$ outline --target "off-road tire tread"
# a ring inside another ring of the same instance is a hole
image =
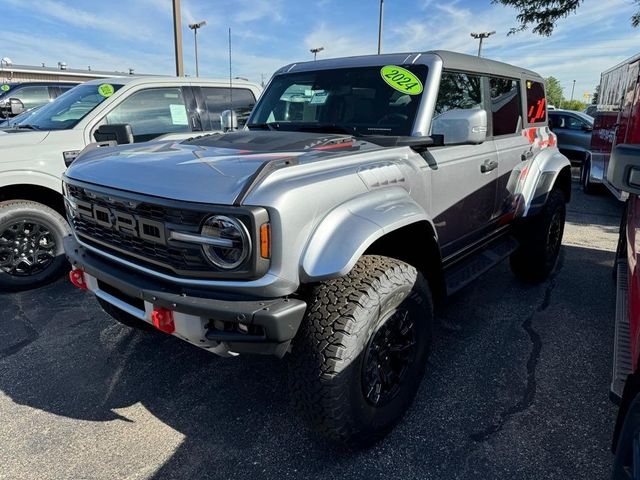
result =
[[[366,317],[369,310],[379,307],[379,298],[397,285],[415,284],[414,291],[423,296],[425,309],[430,321],[432,316],[432,305],[430,292],[426,281],[414,267],[395,259],[381,256],[366,255],[359,260],[347,276],[321,283],[313,288],[308,299],[308,310],[293,347],[290,362],[290,390],[296,410],[323,436],[355,446],[374,442],[387,433],[388,429],[366,437],[359,436],[346,407],[348,403],[344,396],[348,389],[344,378],[336,380],[337,373],[357,356],[367,344],[370,325],[358,319]]]

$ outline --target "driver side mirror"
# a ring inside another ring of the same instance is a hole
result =
[[[22,101],[16,98],[10,98],[9,101],[9,107],[12,115],[18,115],[24,112],[24,105]]]
[[[221,113],[221,127],[224,132],[233,131],[238,129],[238,118],[237,113],[233,110],[226,110]]]
[[[591,132],[593,129],[593,127],[585,124],[584,126],[583,124],[582,130],[586,132]]]
[[[607,171],[606,178],[616,189],[633,194],[640,195],[640,145],[621,144],[617,146],[613,151],[610,158]]]
[[[481,144],[486,140],[487,132],[487,112],[483,109],[453,109],[447,111],[433,119],[431,131],[432,135],[442,135],[444,140],[444,145],[471,144]]]
[[[101,125],[94,133],[94,137],[97,142],[106,142],[113,141],[120,145],[134,143],[134,139],[131,126],[128,124],[116,124],[112,125]]]

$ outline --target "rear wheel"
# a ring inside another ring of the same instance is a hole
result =
[[[363,256],[346,277],[320,283],[312,293],[309,308],[293,347],[290,364],[290,381],[294,402],[315,429],[326,436],[354,446],[368,445],[384,436],[400,419],[413,401],[424,373],[432,335],[432,300],[426,281],[412,266],[397,260],[380,256]]]
[[[63,248],[63,238],[70,233],[68,224],[61,215],[49,207],[34,201],[14,200],[0,203],[0,290],[11,291],[33,288],[57,279],[68,267]]]
[[[510,256],[510,266],[515,275],[522,280],[531,283],[538,283],[548,278],[556,264],[560,251],[565,222],[566,210],[564,194],[559,189],[552,189],[541,212],[536,215],[524,219],[517,227],[516,233],[521,246]]]
[[[581,183],[582,189],[584,193],[590,195],[595,193],[595,185],[590,181],[591,173],[591,163],[589,159],[585,159],[582,166],[581,171]]]

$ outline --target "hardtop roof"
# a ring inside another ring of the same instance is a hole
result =
[[[290,64],[278,70],[276,74],[288,72],[307,71],[322,69],[375,66],[382,66],[390,64],[421,64],[434,57],[439,57],[443,63],[444,69],[459,70],[510,77],[519,77],[523,75],[534,80],[545,81],[540,75],[530,70],[490,59],[444,50],[432,50],[434,51],[399,53],[345,57],[304,62]]]

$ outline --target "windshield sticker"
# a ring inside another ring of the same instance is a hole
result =
[[[323,91],[316,91],[313,95],[309,103],[312,104],[317,105],[321,105],[325,104],[329,96],[329,92]]]
[[[396,90],[411,95],[417,95],[423,92],[423,86],[421,81],[410,71],[401,67],[391,65],[383,66],[380,72],[382,77],[387,84]]]
[[[106,98],[112,96],[115,90],[112,84],[100,84],[98,88],[98,93],[102,96]]]
[[[4,84],[1,87],[0,85],[0,89],[2,92],[6,92],[10,90],[10,85]]]
[[[183,104],[170,104],[170,109],[172,124],[175,125],[188,125],[188,120],[186,108]]]

